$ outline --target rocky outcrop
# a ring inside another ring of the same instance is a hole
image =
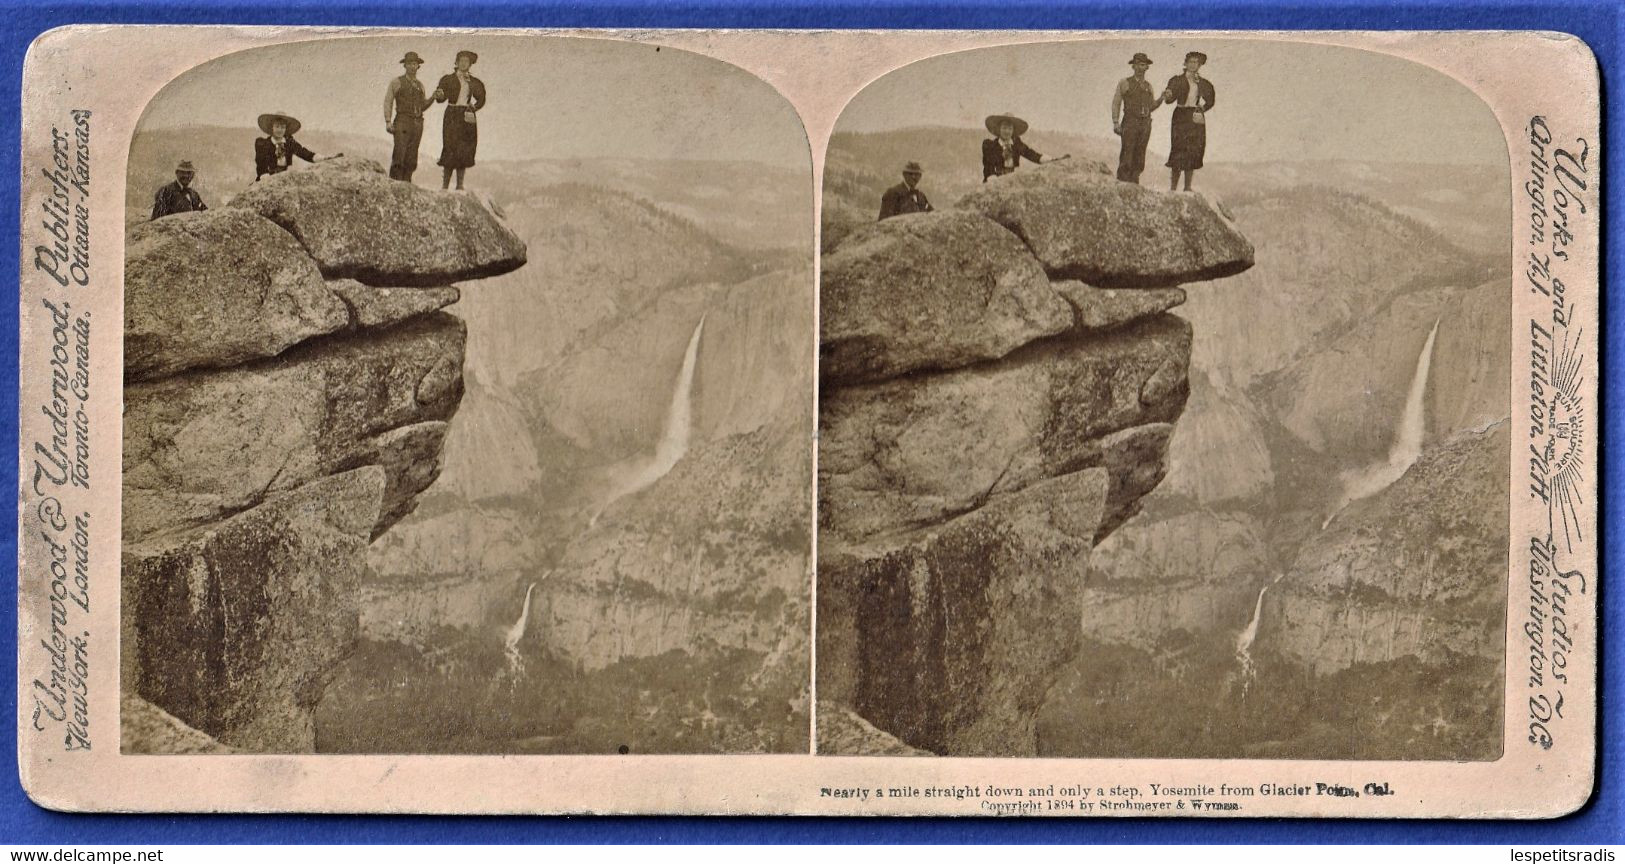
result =
[[[1166,311],[1185,300],[1179,283],[1237,272],[1251,265],[1252,248],[1222,214],[1198,196],[1157,193],[1109,180],[1093,165],[1060,163],[994,180],[949,212],[898,217],[852,232],[824,259],[819,480],[819,695],[838,718],[851,711],[882,734],[821,734],[824,752],[894,752],[888,735],[910,748],[951,755],[1032,755],[1035,720],[1056,674],[1078,649],[1091,549],[1132,515],[1165,473],[1168,443],[1189,392],[1190,326]]]
[[[846,702],[870,722],[925,750],[969,756],[1000,756],[1030,751],[1034,718],[1048,685],[1049,671],[1069,658],[1076,639],[1083,597],[1083,573],[1106,499],[1107,472],[1097,468],[1047,480],[928,530],[884,543],[820,555],[821,645],[819,693]]]
[[[1155,288],[1232,276],[1253,266],[1253,245],[1237,230],[1228,213],[1201,194],[1168,194],[1138,185],[1117,182],[1100,163],[1081,161],[1075,164],[1057,163],[1048,171],[1018,172],[998,179],[959,201],[958,208],[982,214],[1009,229],[1030,248],[1050,276],[1060,279],[1077,279],[1101,288]]]
[[[121,565],[125,615],[131,620],[122,651],[131,658],[131,686],[138,693],[184,721],[228,744],[252,751],[295,752],[310,750],[315,738],[309,711],[324,683],[322,675],[344,657],[356,633],[355,607],[368,544],[382,498],[384,478],[381,468],[370,466],[312,482],[212,526],[125,546]]]
[[[458,302],[461,290],[454,286],[435,286],[422,288],[380,287],[371,286],[349,279],[339,279],[328,282],[329,288],[345,303],[349,311],[349,330],[372,329],[386,327]]]
[[[1081,281],[1052,282],[1054,288],[1074,309],[1074,326],[1080,330],[1109,330],[1168,310],[1183,304],[1186,299],[1185,290],[1178,288],[1134,290],[1095,288]]]
[[[317,267],[292,236],[267,220],[243,211],[220,210],[183,214],[139,224],[129,231],[126,241],[125,292],[125,377],[132,381],[168,376],[189,368],[229,366],[277,354],[296,343],[343,328],[348,320],[345,304],[327,288]]]
[[[126,536],[143,536],[200,525],[257,504],[270,494],[290,490],[319,477],[362,464],[386,464],[403,470],[392,474],[393,485],[410,495],[423,489],[404,471],[414,460],[385,458],[391,447],[409,442],[400,429],[450,418],[461,398],[462,322],[445,313],[433,313],[393,328],[344,339],[306,343],[269,363],[133,384],[126,388],[124,483]]]
[[[1070,328],[1072,313],[1021,241],[992,221],[972,213],[945,211],[883,221],[857,231],[823,260],[821,294],[820,375],[831,383],[886,379],[916,369],[947,369],[1001,357],[1017,346]]]
[[[131,227],[127,247],[123,526],[123,678],[125,691],[151,704],[128,711],[126,746],[137,751],[189,746],[187,736],[164,733],[169,718],[236,751],[307,752],[314,744],[312,711],[337,664],[354,649],[369,544],[415,506],[418,495],[436,479],[448,424],[461,399],[465,327],[441,309],[461,296],[447,280],[518,267],[525,248],[482,204],[466,196],[433,194],[384,178],[370,163],[334,161],[269,179],[219,210],[169,217]],[[410,261],[379,233],[414,239]]]
[[[373,286],[430,286],[500,275],[526,263],[526,245],[500,221],[492,206],[469,193],[439,193],[389,179],[381,166],[370,160],[350,158],[325,163],[315,170],[291,171],[266,178],[232,200],[230,206],[255,213],[287,230],[303,246],[326,277],[350,277]]]
[[[931,524],[978,507],[996,495],[1019,490],[1041,479],[1097,465],[1109,465],[1116,484],[1134,487],[1138,460],[1112,459],[1123,446],[1149,455],[1160,465],[1169,430],[1161,427],[1179,416],[1186,396],[1185,370],[1190,348],[1190,327],[1174,316],[1158,316],[1134,326],[1092,336],[1082,331],[1035,343],[1001,361],[964,370],[825,391],[820,414],[821,530],[855,541]]]

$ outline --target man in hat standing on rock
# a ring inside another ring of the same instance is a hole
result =
[[[392,79],[387,86],[384,103],[385,130],[392,135],[394,143],[389,172],[390,178],[410,182],[417,167],[419,147],[423,132],[423,115],[426,110],[442,93],[438,90],[431,96],[416,76],[423,62],[416,52],[410,51],[400,60],[405,73]]]
[[[1130,62],[1133,74],[1119,81],[1111,101],[1111,115],[1114,133],[1121,138],[1119,161],[1116,175],[1118,180],[1138,184],[1144,167],[1145,156],[1151,133],[1151,115],[1162,103],[1144,76],[1153,62],[1143,53],[1135,53]]]
[[[281,173],[288,170],[295,156],[309,162],[316,161],[317,155],[297,142],[292,135],[301,127],[300,121],[285,113],[274,112],[260,115],[257,125],[267,136],[255,140],[256,181],[265,176]]]
[[[883,196],[879,218],[879,222],[894,216],[912,213],[931,212],[933,208],[926,196],[917,187],[923,172],[918,162],[910,161],[904,167],[902,175],[904,181],[888,189]]]
[[[1014,172],[1023,158],[1035,163],[1043,163],[1043,156],[1022,142],[1021,136],[1029,129],[1029,124],[1020,118],[1007,113],[988,116],[985,120],[985,126],[995,137],[983,141],[982,150],[984,181],[993,176],[1000,176]],[[1068,154],[1055,160],[1070,158]]]
[[[204,211],[208,209],[198,192],[190,186],[197,172],[190,160],[180,160],[175,171],[176,180],[157,190],[151,220],[178,213]]]

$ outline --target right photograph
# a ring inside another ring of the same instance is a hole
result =
[[[816,646],[816,749],[830,755],[1488,761],[1502,756],[1509,538],[1511,289],[1509,148],[1489,107],[1459,81],[1403,58],[1327,44],[1170,35],[976,49],[915,62],[870,83],[843,111],[826,151],[822,200]]]

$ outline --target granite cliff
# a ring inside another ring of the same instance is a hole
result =
[[[458,284],[511,271],[526,264],[526,246],[487,205],[472,195],[430,192],[387,179],[380,165],[363,159],[341,159],[262,180],[224,206],[132,225],[126,235],[122,673],[127,700],[124,748],[138,753],[165,749],[164,739],[188,741],[188,750],[208,749],[192,731],[240,752],[300,752],[314,749],[314,709],[336,668],[355,648],[370,543],[406,515],[438,475],[447,426],[463,397],[464,324],[440,309],[460,299]]]
[[[1187,398],[1166,446],[1166,477],[1136,503],[1140,512],[1094,545],[1082,577],[1081,646],[1045,696],[1036,723],[1039,756],[1493,759],[1499,751],[1502,660],[1494,648],[1506,601],[1506,474],[1486,467],[1506,463],[1510,333],[1505,166],[1305,162],[1209,164],[1197,182],[1219,198],[1256,251],[1256,266],[1210,285],[1186,284],[1187,301],[1176,311],[1192,328]],[[833,136],[825,164],[824,248],[835,251],[873,220],[873,204],[907,158],[926,165],[925,191],[939,204],[983,190],[973,157],[980,130],[912,129]],[[1054,149],[1109,159],[1117,141],[1061,140]],[[861,752],[865,726],[843,722],[834,752]],[[876,750],[896,749],[898,742],[878,737]]]
[[[1166,471],[1169,439],[1188,397],[1192,328],[1168,310],[1186,301],[1182,284],[1231,276],[1253,265],[1253,248],[1224,211],[1201,195],[1161,193],[1114,181],[1103,164],[1081,161],[1042,166],[990,182],[948,210],[904,216],[855,229],[826,246],[822,279],[819,542],[819,713],[846,719],[821,729],[821,750],[846,753],[926,751],[954,755],[1032,755],[1036,750],[1035,720],[1056,675],[1076,654],[1083,632],[1084,583],[1092,548],[1135,514]]]
[[[406,517],[372,543],[361,611],[361,642],[317,707],[317,749],[322,752],[659,753],[804,752],[808,749],[814,322],[807,251],[813,242],[810,222],[778,237],[782,249],[752,249],[749,233],[723,231],[739,199],[721,198],[699,214],[678,207],[679,178],[636,194],[604,185],[617,177],[616,161],[584,162],[571,178],[506,170],[494,192],[508,225],[531,249],[525,268],[480,282],[455,307],[467,326],[463,400],[448,425],[441,476]],[[781,207],[811,205],[793,200],[805,185],[780,183]]]

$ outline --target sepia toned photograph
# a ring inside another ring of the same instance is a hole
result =
[[[22,82],[17,730],[20,786],[40,809],[82,812],[1475,819],[1551,819],[1587,806],[1598,783],[1600,106],[1595,58],[1581,39],[1545,32],[482,30],[164,25],[60,27],[29,46]]]
[[[886,74],[857,93],[836,121],[824,169],[821,274],[818,637],[819,752],[829,754],[1337,760],[1496,760],[1502,753],[1507,604],[1511,310],[1508,143],[1488,105],[1461,83],[1410,60],[1346,47],[1192,37],[1000,46],[935,56]]]
[[[693,53],[607,39],[430,35],[316,40],[233,53],[184,72],[147,104],[130,144],[125,216],[121,747],[129,753],[804,753],[808,750],[813,343],[811,172],[807,140],[792,107],[754,75]]]

